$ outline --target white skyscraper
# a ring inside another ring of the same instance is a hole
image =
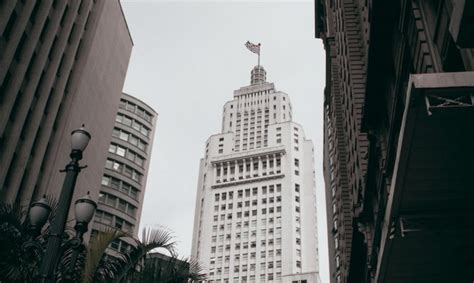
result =
[[[319,282],[316,210],[316,198],[312,141],[305,139],[302,126],[292,121],[292,107],[287,94],[276,90],[273,83],[266,83],[266,71],[260,66],[256,66],[251,72],[251,84],[234,91],[234,99],[224,104],[221,133],[211,136],[206,143],[205,156],[200,163],[193,236],[192,255],[201,261],[208,275],[208,282],[289,282],[308,283]]]

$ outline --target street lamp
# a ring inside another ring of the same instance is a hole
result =
[[[72,249],[72,253],[71,258],[67,272],[66,277],[68,279],[72,279],[72,275],[75,268],[77,258],[79,254],[83,247],[81,244],[83,240],[83,236],[88,229],[88,224],[91,220],[98,205],[90,198],[89,192],[87,192],[87,195],[75,201],[75,209],[76,223],[75,227],[76,233],[75,237],[69,241],[69,245]]]
[[[90,140],[91,136],[84,128],[84,124],[80,129],[74,130],[71,134],[71,151],[70,155],[71,159],[62,172],[66,172],[66,174],[60,196],[56,213],[52,222],[45,253],[41,264],[40,271],[39,282],[54,282],[55,278],[55,271],[60,255],[60,249],[67,219],[78,174],[84,167],[79,166],[79,162],[82,158],[82,154]],[[93,201],[89,198],[90,202],[82,202],[76,203],[76,217],[79,216],[81,220],[89,220],[86,222],[82,221],[79,230],[80,238],[82,243],[82,236],[87,230],[87,223],[91,220],[96,207],[90,203]],[[33,216],[36,225],[40,220],[43,220],[45,207],[41,205],[33,206],[37,215]],[[91,207],[95,208],[91,212]]]
[[[42,227],[43,227],[47,220],[50,212],[51,212],[51,208],[48,204],[47,200],[43,196],[39,201],[35,202],[32,204],[28,215],[31,233],[33,237],[34,238],[39,235]]]

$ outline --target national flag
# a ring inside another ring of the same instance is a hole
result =
[[[246,47],[252,52],[256,54],[260,55],[260,45],[262,44],[258,43],[260,44],[254,44],[248,41],[245,44]]]

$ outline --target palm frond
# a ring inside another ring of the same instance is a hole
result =
[[[200,280],[205,280],[206,277],[203,273],[203,267],[197,260],[189,258],[178,258],[177,254],[170,257],[157,253],[151,253],[149,257],[145,260],[144,267],[127,278],[126,282],[161,282],[165,283],[178,282],[197,282]]]
[[[57,271],[56,282],[60,283],[67,282],[82,282],[82,275],[86,259],[86,251],[84,246],[74,249],[69,246],[65,250],[58,264]]]
[[[176,242],[172,239],[174,239],[171,232],[164,228],[153,228],[155,229],[148,228],[144,228],[142,232],[142,238],[140,244],[144,246],[148,253],[150,251],[157,248],[162,248],[173,254],[175,253],[175,248]]]
[[[187,261],[189,264],[189,271],[188,280],[189,278],[192,282],[197,281],[205,280],[207,279],[205,274],[203,265],[198,260],[193,258],[189,258]]]
[[[27,228],[27,223],[23,220],[26,213],[25,209],[21,206],[17,204],[0,203],[0,243],[2,243],[0,246],[0,282],[31,282],[37,270],[37,264],[39,261],[39,252],[34,245],[26,253],[23,248],[30,239]]]
[[[17,204],[13,204],[0,202],[0,224],[2,225],[7,224],[12,226],[20,230],[23,230],[25,226],[26,228],[26,223],[23,221],[26,214],[26,210],[21,206]]]
[[[108,246],[114,241],[126,236],[125,232],[115,229],[110,228],[104,231],[98,231],[92,238],[89,244],[87,251],[85,266],[84,265],[83,281],[87,283],[92,282],[96,273],[108,274],[109,270],[112,269],[114,270],[113,266],[114,259],[110,259],[110,261],[104,260],[107,256],[105,252]],[[102,263],[102,270],[98,270],[101,265]]]
[[[148,253],[157,248],[162,248],[168,251],[172,254],[176,253],[175,252],[175,242],[171,232],[163,228],[145,228],[142,232],[142,241],[136,241],[136,247],[133,247],[128,255],[127,260],[127,264],[123,266],[122,271],[117,277],[115,282],[121,282],[125,278],[136,272],[136,268],[138,264],[146,259]]]
[[[46,201],[51,209],[51,211],[48,218],[48,222],[52,224],[52,220],[55,216],[58,209],[58,202],[56,196],[51,194],[47,194],[43,196],[46,200]]]

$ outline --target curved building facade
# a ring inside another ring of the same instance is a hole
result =
[[[109,148],[98,202],[98,206],[95,216],[93,230],[99,230],[105,227],[114,227],[136,236],[138,231],[150,158],[154,134],[157,114],[153,109],[138,99],[123,93],[119,106]],[[112,249],[121,250],[127,248],[127,244],[123,242],[116,242],[112,244]]]

